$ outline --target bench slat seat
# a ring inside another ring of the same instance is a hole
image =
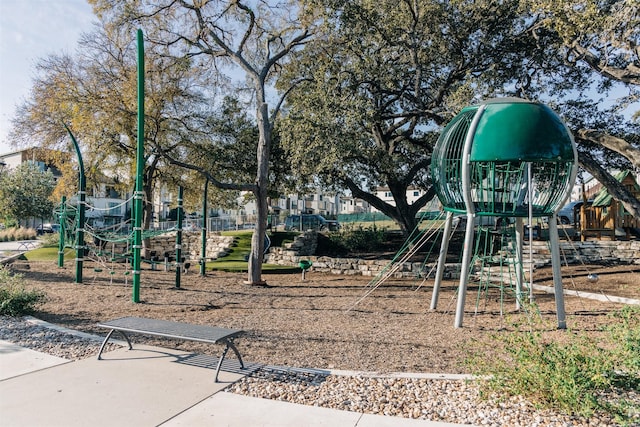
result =
[[[241,368],[245,369],[241,356],[234,343],[235,339],[246,332],[242,330],[222,328],[204,325],[196,325],[172,321],[135,317],[125,317],[96,324],[100,327],[110,329],[101,346],[97,358],[101,361],[101,355],[107,343],[115,331],[119,332],[127,341],[129,349],[133,348],[127,333],[141,334],[169,338],[216,344],[224,344],[225,348],[218,362],[214,381],[218,382],[218,375],[223,361],[229,349],[233,350],[239,360]]]

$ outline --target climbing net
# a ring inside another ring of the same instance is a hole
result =
[[[131,219],[115,221],[111,224],[105,224],[105,218],[110,217],[113,212],[121,212],[133,201],[132,197],[115,205],[104,208],[98,207],[86,201],[81,204],[74,202],[67,202],[58,206],[55,212],[60,221],[65,248],[77,249],[78,245],[83,246],[85,250],[84,258],[95,263],[98,269],[102,268],[113,270],[116,264],[124,264],[127,270],[132,259],[131,249],[133,245],[134,235]],[[78,230],[78,208],[83,205],[86,213],[86,220],[82,229],[84,233],[84,241],[80,243],[76,242],[76,238]],[[169,232],[166,230],[143,230],[142,239],[150,238]]]
[[[425,220],[426,211],[422,216],[413,230],[393,258],[366,286],[363,295],[351,305],[348,311],[352,310],[365,299],[388,280],[402,271],[404,264],[410,260],[429,242],[431,242],[431,246],[420,267],[415,271],[414,276],[421,281],[416,287],[416,291],[422,286],[431,275],[436,265],[429,267],[428,263],[429,257],[433,250],[438,239],[437,236],[442,233],[441,222],[445,215],[442,210],[437,217],[432,220],[426,228],[420,228],[421,223]]]

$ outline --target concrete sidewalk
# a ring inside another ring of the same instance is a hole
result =
[[[241,378],[257,365],[248,365],[244,372],[235,360],[225,361],[218,384],[213,381],[216,358],[162,348],[136,345],[133,350],[121,349],[103,354],[103,361],[91,358],[73,362],[26,349],[0,340],[0,424],[4,427],[25,426],[34,427],[137,426],[281,426],[384,427],[455,426],[456,424],[441,423],[342,411],[243,396],[222,391],[225,387]]]

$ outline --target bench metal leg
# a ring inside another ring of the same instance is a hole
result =
[[[123,331],[115,329],[111,329],[110,331],[105,338],[101,346],[98,354],[97,357],[98,360],[101,360],[101,355],[106,345],[113,333],[115,331],[119,332],[126,340],[131,351],[133,347],[129,338]]]
[[[232,340],[225,340],[226,345],[220,358],[217,365],[215,376],[215,381],[213,382],[218,382],[218,377],[220,369],[230,347],[232,349],[239,361],[241,369],[245,369],[243,361],[241,356],[238,350],[234,344]]]
[[[230,347],[234,352],[236,356],[239,361],[241,369],[245,369],[243,361],[241,356],[233,341],[234,340],[227,340],[227,347]]]
[[[223,351],[223,352],[218,362],[216,369],[214,381],[215,382],[217,383],[218,381],[219,372],[221,368],[224,358],[225,358],[229,348],[229,345],[227,345]]]

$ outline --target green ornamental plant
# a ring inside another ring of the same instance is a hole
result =
[[[44,292],[36,290],[29,290],[25,289],[23,276],[19,274],[13,274],[3,266],[0,266],[0,315],[19,316],[30,314],[34,312],[36,306],[44,302],[46,298]]]
[[[602,339],[597,342],[585,334],[569,331],[560,339],[549,338],[539,331],[545,328],[525,328],[515,324],[517,330],[494,336],[493,349],[502,348],[503,352],[496,352],[492,358],[484,358],[479,354],[470,358],[469,364],[474,374],[478,375],[482,395],[486,397],[493,395],[504,396],[523,396],[538,407],[589,417],[596,412],[607,412],[621,425],[635,425],[640,419],[640,405],[624,398],[608,399],[606,394],[640,389],[640,307],[627,307],[611,315],[617,319],[604,333]]]
[[[339,248],[344,248],[349,251],[355,252],[360,251],[375,251],[385,240],[385,233],[386,229],[377,227],[375,224],[367,227],[360,225],[356,227],[348,225],[344,227],[340,232],[328,234],[332,244]]]

